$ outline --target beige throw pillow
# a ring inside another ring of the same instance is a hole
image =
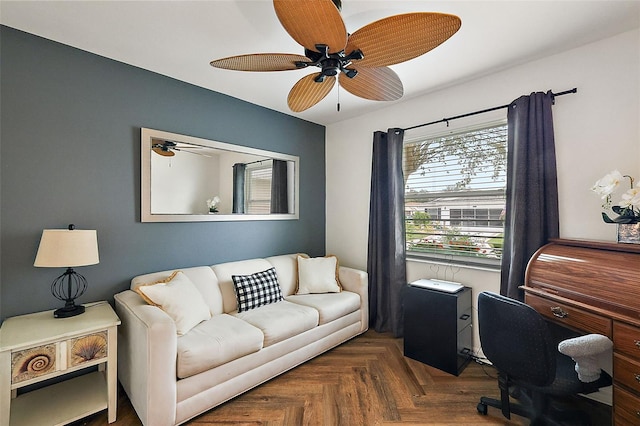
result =
[[[299,255],[297,256],[298,270],[298,288],[296,294],[333,293],[340,292],[342,289],[338,279],[338,260],[336,256],[328,256],[324,257],[310,258]]]
[[[211,318],[210,311],[201,294],[196,287],[182,271],[176,271],[168,279],[157,282],[148,284],[144,284],[136,288],[136,292],[149,304],[157,306],[169,315],[175,322],[178,335],[183,335],[201,322]]]

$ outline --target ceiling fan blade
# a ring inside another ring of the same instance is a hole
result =
[[[359,48],[364,54],[364,58],[354,63],[359,67],[383,67],[403,62],[412,59],[429,51],[441,44],[457,32],[461,25],[461,19],[455,15],[427,12],[418,12],[391,16],[374,22],[363,27],[350,36],[345,50],[347,54]]]
[[[295,112],[301,112],[313,106],[319,102],[330,92],[334,85],[336,80],[335,76],[326,76],[322,82],[316,82],[315,79],[322,73],[315,73],[306,76],[299,80],[293,87],[289,93],[287,101],[290,109]]]
[[[210,65],[217,68],[242,71],[282,71],[299,69],[295,62],[300,62],[311,63],[307,57],[301,55],[293,54],[266,53],[264,54],[251,54],[234,56],[211,61]]]
[[[188,150],[191,149],[197,149],[195,148],[187,148],[189,149],[181,148],[172,148],[176,151],[187,153],[191,154],[205,157],[212,158],[212,156],[201,152],[195,152]]]
[[[170,157],[175,156],[175,153],[169,150],[163,150],[163,149],[159,147],[155,147],[151,150],[158,154],[162,156]]]
[[[338,9],[331,0],[315,0],[311,1],[291,0],[274,0],[274,6],[278,19],[284,28],[295,41],[307,49],[318,52],[316,45],[321,44],[329,46],[329,53],[337,53],[343,50],[347,42],[347,32],[344,22]]]
[[[370,100],[385,101],[391,101],[399,99],[403,96],[403,86],[401,81],[397,74],[389,68],[385,67],[367,68],[357,68],[358,73],[355,77],[350,78],[342,72],[339,77],[339,82],[342,87],[353,95]]]

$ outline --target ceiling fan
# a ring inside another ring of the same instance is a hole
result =
[[[175,156],[175,151],[188,153],[208,157],[212,156],[202,153],[189,151],[192,149],[199,149],[202,147],[192,146],[178,146],[177,142],[167,141],[154,140],[152,147],[152,151],[162,156],[169,157]]]
[[[320,71],[303,77],[293,86],[288,96],[288,107],[295,112],[301,112],[320,102],[333,88],[338,74],[339,85],[355,96],[371,100],[388,101],[397,100],[403,96],[403,85],[397,74],[387,66],[410,60],[428,52],[445,41],[458,31],[461,25],[461,19],[454,15],[440,13],[420,12],[395,15],[368,24],[352,34],[348,33],[340,13],[342,0],[273,0],[274,8],[279,21],[292,38],[304,48],[304,56],[295,54],[273,53],[239,55],[210,61],[213,67],[224,69],[244,71],[281,71],[317,67]]]

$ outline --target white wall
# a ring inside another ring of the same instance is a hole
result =
[[[151,189],[153,196],[151,200],[151,212],[157,214],[207,214],[209,210],[205,201],[220,193],[219,175],[220,175],[219,157],[215,155],[208,157],[184,151],[177,151],[173,157],[164,157],[151,152]]]
[[[395,127],[406,127],[509,103],[518,97],[536,91],[561,91],[577,87],[579,93],[558,97],[553,110],[558,170],[560,206],[560,237],[616,241],[616,228],[601,221],[600,199],[588,189],[596,180],[615,168],[640,179],[640,30],[635,30],[620,35],[454,86],[426,95],[398,103],[379,111],[328,126],[326,148],[327,179],[326,228],[326,251],[338,255],[342,265],[366,269],[369,197],[373,131]],[[498,272],[459,268],[454,279],[474,288],[475,295],[484,290],[498,291],[499,286]],[[427,263],[409,262],[407,271],[409,281],[424,276],[434,276],[434,267]],[[504,111],[455,121],[450,124],[460,127],[506,115]],[[430,132],[445,129],[443,124],[421,129]],[[418,131],[407,131],[404,139],[415,137]]]

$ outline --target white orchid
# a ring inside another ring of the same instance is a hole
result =
[[[211,199],[207,199],[206,202],[210,212],[216,212],[218,211],[217,207],[220,202],[220,198],[217,196],[215,196]]]
[[[640,222],[640,209],[633,206],[640,206],[640,184],[633,186],[634,179],[628,175],[622,175],[618,170],[614,170],[595,183],[591,189],[605,200],[602,207],[606,209],[610,209],[618,215],[616,218],[612,219],[604,212],[602,212],[603,220],[607,223],[636,223]],[[625,178],[629,179],[631,188],[627,192],[622,195],[620,200],[617,205],[611,205],[611,201],[612,195],[620,185]]]
[[[618,170],[615,170],[610,173],[606,175],[595,183],[591,189],[599,195],[604,199],[611,195],[620,184],[624,177]]]
[[[622,195],[620,203],[621,207],[629,208],[633,208],[634,205],[640,205],[640,183],[633,188],[629,189],[626,193]]]

